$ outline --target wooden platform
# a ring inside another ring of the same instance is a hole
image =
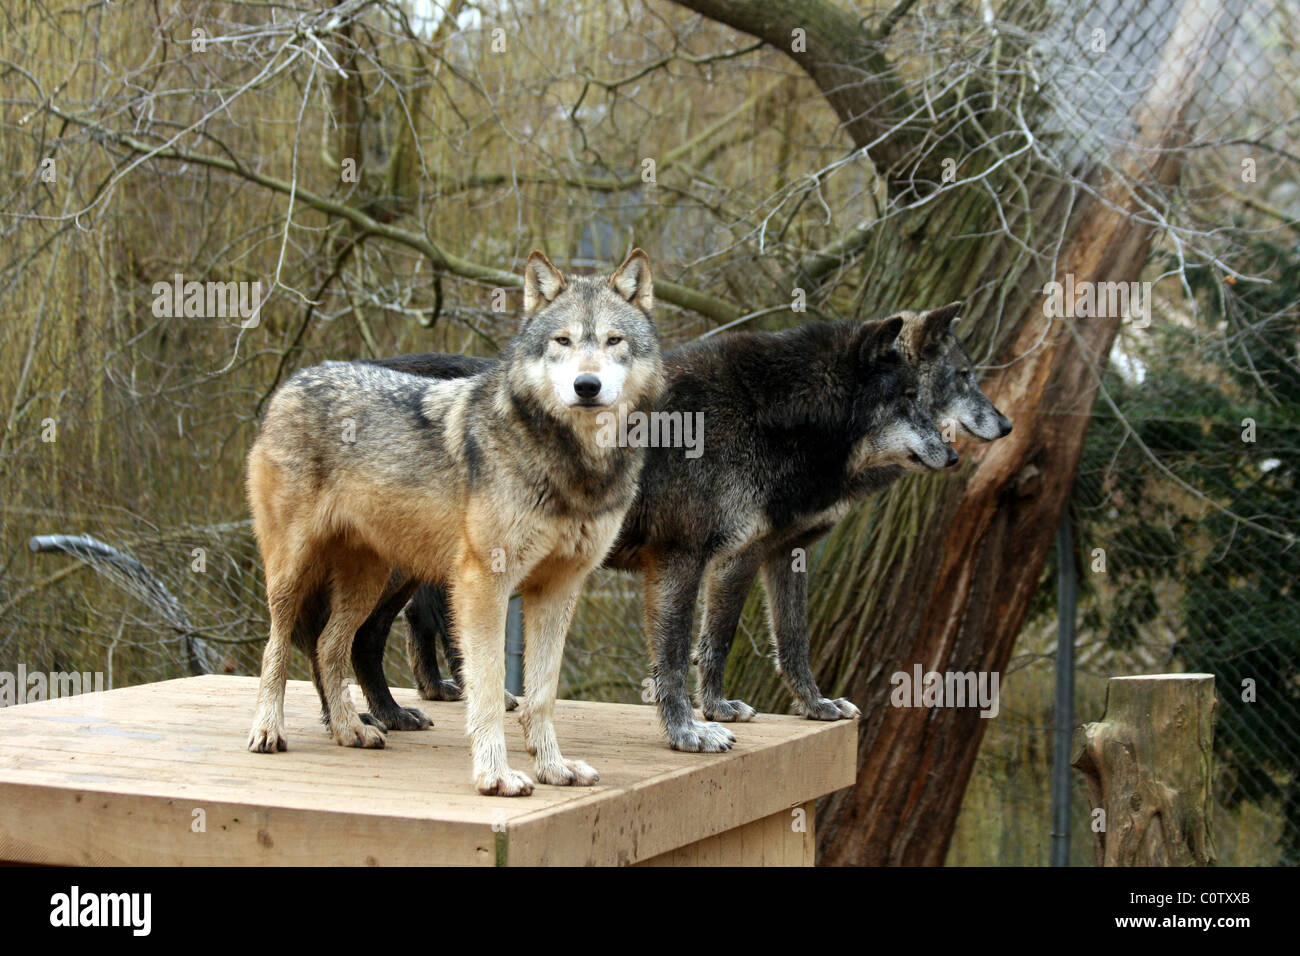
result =
[[[399,704],[420,706],[436,723],[430,731],[389,734],[386,750],[341,749],[327,737],[310,683],[290,681],[285,708],[290,750],[273,756],[248,753],[244,746],[256,695],[256,678],[209,675],[0,709],[0,860],[52,864],[121,865],[304,864],[355,865],[484,865],[745,864],[812,865],[814,826],[812,800],[854,783],[857,725],[766,714],[734,727],[738,745],[723,755],[673,753],[659,735],[654,707],[563,701],[557,705],[557,734],[566,755],[594,764],[602,778],[594,788],[538,787],[530,798],[480,797],[471,785],[463,703],[421,702],[413,691],[394,691]],[[507,738],[512,766],[532,772],[516,715],[508,714]]]

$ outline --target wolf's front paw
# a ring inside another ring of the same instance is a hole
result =
[[[385,735],[378,727],[366,724],[358,720],[355,724],[345,727],[333,732],[334,739],[342,746],[366,749],[383,749],[386,744]]]
[[[480,794],[509,797],[530,795],[534,788],[534,783],[526,774],[506,768],[503,772],[482,772],[476,776],[475,785]]]
[[[756,710],[743,701],[719,699],[704,702],[703,713],[707,720],[725,722],[742,722],[751,720],[755,716]]]
[[[561,760],[560,762],[547,766],[537,768],[537,777],[540,782],[556,786],[591,786],[599,780],[599,775],[594,768],[580,760]]]
[[[259,706],[248,738],[247,746],[249,751],[259,753],[273,753],[287,750],[287,745],[282,727],[275,708]]]
[[[453,701],[462,699],[463,693],[459,685],[451,680],[441,680],[430,685],[420,684],[419,689],[419,694],[422,699],[441,701]]]
[[[735,741],[735,736],[721,724],[696,721],[686,725],[669,729],[669,741],[671,749],[688,752],[716,753],[729,750]]]
[[[804,702],[804,715],[809,719],[830,721],[835,720],[856,718],[860,716],[860,710],[845,698],[833,699],[819,698],[811,702]]]
[[[853,719],[861,716],[861,710],[846,698],[840,698],[833,701],[843,717],[847,719]]]
[[[372,715],[364,713],[360,715],[363,722],[377,727],[381,730],[408,731],[414,731],[423,730],[434,726],[433,721],[419,709],[411,707],[405,708],[399,707],[392,710],[385,710],[378,719]]]
[[[275,727],[254,726],[248,738],[248,748],[251,752],[262,753],[273,753],[287,750],[287,743],[282,733]]]

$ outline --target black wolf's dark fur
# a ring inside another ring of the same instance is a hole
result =
[[[902,474],[898,467],[853,470],[849,460],[857,441],[894,416],[907,417],[906,403],[915,404],[915,373],[896,352],[863,357],[857,343],[875,324],[811,323],[780,333],[732,335],[689,345],[665,356],[668,385],[660,409],[703,412],[706,431],[704,456],[687,460],[678,449],[650,449],[638,494],[605,565],[629,569],[655,568],[645,583],[657,700],[672,745],[695,750],[697,727],[687,692],[693,610],[707,571],[709,579],[701,652],[713,646],[724,661],[755,573],[764,562],[789,569],[792,548],[806,546],[831,528],[836,519],[827,515],[839,503],[865,496]],[[809,667],[805,599],[801,629],[777,634],[781,671],[806,710],[823,701]],[[756,539],[746,533],[756,510],[770,530]],[[719,555],[735,556],[723,566],[708,570]],[[804,584],[806,573],[790,575]]]
[[[410,353],[384,359],[365,360],[367,364],[371,364],[428,378],[447,379],[469,377],[495,368],[499,362],[495,359],[445,353]]]
[[[910,370],[895,352],[865,363],[851,351],[851,336],[862,327],[857,324],[809,323],[781,333],[736,334],[687,345],[665,356],[668,384],[660,404],[663,410],[704,413],[706,452],[700,459],[685,459],[680,449],[651,448],[637,498],[606,564],[626,568],[644,547],[688,548],[707,559],[726,545],[727,528],[719,527],[719,504],[742,490],[752,493],[771,527],[786,526],[802,515],[823,511],[882,477],[868,472],[902,473],[898,467],[851,473],[847,461],[854,446],[909,387]]]

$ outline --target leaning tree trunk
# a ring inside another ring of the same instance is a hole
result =
[[[1105,711],[1101,721],[1082,726],[1076,733],[1072,764],[1086,776],[1093,812],[1094,857],[1097,866],[1209,866],[1214,860],[1210,810],[1214,719],[1216,704],[1213,674],[1168,674],[1155,676],[1113,678],[1108,682]]]
[[[1011,436],[993,444],[963,448],[965,463],[959,476],[905,480],[840,525],[826,551],[841,554],[841,565],[818,569],[811,617],[816,671],[833,697],[843,693],[861,706],[858,783],[827,800],[819,811],[819,862],[826,864],[942,864],[985,726],[976,709],[890,707],[891,675],[920,663],[925,670],[1002,672],[1024,621],[1072,486],[1097,388],[1121,319],[1114,315],[1069,324],[1045,319],[1043,288],[1046,281],[1125,282],[1137,280],[1153,239],[1149,210],[1178,175],[1185,114],[1205,56],[1205,40],[1221,13],[1217,4],[1186,0],[1164,46],[1154,86],[1133,115],[1136,127],[1128,150],[1110,159],[1107,175],[1092,177],[1092,194],[1048,174],[1022,181],[1028,202],[1009,204],[1022,218],[1006,225],[1019,236],[1064,227],[1054,270],[1045,274],[1018,244],[989,233],[998,216],[982,187],[954,191],[874,236],[865,303],[871,307],[926,306],[969,297],[972,289],[987,289],[965,320],[974,351],[1002,369],[982,386],[1016,427]],[[763,3],[734,0],[679,0],[685,5],[776,43],[795,27],[808,26],[809,39],[826,32],[826,46],[809,54],[819,65],[803,64],[841,116],[852,110],[858,121],[844,127],[863,148],[862,136],[878,128],[862,119],[864,103],[848,103],[824,63],[829,56],[844,56],[846,31],[819,0]],[[779,699],[769,679],[750,664],[736,667],[734,691],[763,703]],[[862,56],[854,66],[875,78],[854,93],[880,93],[879,61]]]
[[[860,734],[860,773],[855,787],[831,798],[819,832],[821,858],[826,864],[881,863],[937,865],[943,862],[985,726],[976,709],[889,707],[890,675],[919,662],[928,670],[1003,672],[1011,656],[1072,487],[1101,373],[1121,321],[1120,316],[1046,325],[1041,291],[1017,315],[1012,346],[997,353],[1009,366],[984,387],[1016,427],[1008,439],[967,449],[972,465],[951,485],[938,480],[894,494],[894,525],[879,524],[872,537],[883,546],[905,526],[915,535],[902,559],[871,569],[859,614],[849,613],[832,625],[829,643],[868,649],[847,683],[848,696],[866,704]],[[1069,239],[1057,260],[1055,281],[1126,282],[1137,280],[1154,236],[1144,204],[1156,204],[1178,175],[1182,155],[1173,149],[1186,138],[1185,118],[1220,7],[1187,0],[1164,48],[1155,86],[1137,108],[1134,140],[1126,154],[1114,158],[1100,195],[1072,218]]]

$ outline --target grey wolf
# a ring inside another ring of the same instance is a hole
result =
[[[248,491],[256,536],[264,563],[271,620],[249,750],[268,753],[286,749],[282,700],[294,628],[305,606],[327,601],[329,611],[312,655],[331,735],[345,747],[383,747],[383,728],[362,721],[344,687],[355,634],[402,576],[447,586],[462,653],[475,786],[481,793],[511,796],[531,793],[534,781],[507,765],[504,731],[504,625],[509,595],[521,590],[529,638],[524,665],[530,693],[520,716],[539,781],[557,785],[591,785],[598,777],[593,767],[562,757],[551,721],[564,639],[583,581],[605,556],[635,495],[644,451],[596,442],[597,412],[618,405],[654,410],[662,385],[662,363],[653,318],[653,285],[646,253],[637,250],[609,277],[567,277],[538,251],[525,263],[523,324],[496,367],[474,376],[437,381],[363,363],[324,364],[298,372],[273,395],[248,461]]]
[[[892,484],[906,472],[952,467],[957,458],[935,427],[989,441],[1010,433],[1011,424],[979,389],[972,362],[953,332],[960,303],[925,312],[907,312],[869,324],[811,322],[783,332],[735,334],[685,346],[665,355],[667,383],[659,409],[705,415],[704,455],[692,460],[680,449],[650,449],[637,496],[605,565],[644,573],[645,603],[656,697],[670,745],[678,750],[727,750],[735,738],[720,722],[749,720],[754,708],[723,696],[722,674],[744,601],[756,576],[762,579],[778,666],[804,715],[814,719],[847,719],[860,713],[849,700],[823,698],[810,669],[806,575],[790,559],[795,548],[809,549],[855,502]],[[440,679],[435,650],[437,635],[455,622],[437,588],[421,588],[408,609],[411,659],[424,697],[440,698],[456,685]],[[382,360],[378,364],[440,377],[491,368],[492,359],[452,364],[445,355],[411,355]],[[367,622],[367,660],[357,660],[357,675],[369,700],[390,695],[374,665],[382,656],[387,623]],[[686,689],[694,605],[702,587],[705,595],[704,619],[695,659],[700,669],[700,704],[707,722],[696,721]],[[386,609],[389,624],[402,606],[395,602]]]

